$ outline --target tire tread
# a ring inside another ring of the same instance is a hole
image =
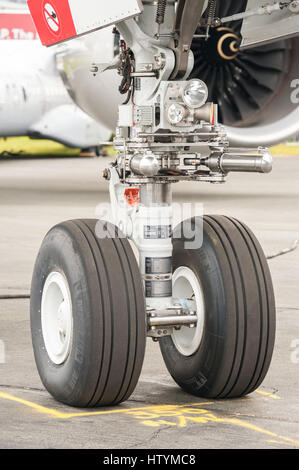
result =
[[[240,397],[252,392],[259,386],[268,371],[273,351],[275,336],[275,302],[269,266],[259,242],[247,226],[236,219],[219,215],[206,215],[202,218],[193,218],[191,222],[197,230],[203,224],[204,242],[203,247],[189,250],[184,248],[184,238],[174,239],[174,268],[185,265],[197,272],[201,282],[205,280],[206,290],[209,296],[208,306],[210,319],[214,308],[216,316],[212,323],[210,322],[203,343],[195,354],[189,358],[181,355],[170,338],[161,340],[160,346],[167,367],[173,378],[183,389],[198,396],[213,398],[231,398]],[[211,343],[212,337],[219,338]],[[178,234],[183,232],[178,226]],[[209,362],[205,359],[209,355]]]
[[[110,232],[107,238],[101,239],[96,236],[96,219],[79,219],[64,222],[53,227],[48,233],[40,250],[33,275],[31,312],[32,337],[37,366],[43,383],[49,392],[58,400],[71,406],[88,407],[115,405],[127,399],[135,389],[140,375],[145,352],[146,338],[146,318],[144,293],[139,268],[129,241],[120,234],[113,235],[109,230],[115,231],[116,227],[107,222],[99,221]],[[44,347],[40,324],[40,316],[39,311],[43,281],[49,269],[63,269],[73,281],[74,297],[80,306],[75,311],[76,323],[79,327],[75,338],[81,337],[82,344],[75,347],[65,364],[55,370],[55,364],[51,365]],[[64,243],[66,243],[67,254],[64,253]],[[85,312],[88,326],[85,328]]]

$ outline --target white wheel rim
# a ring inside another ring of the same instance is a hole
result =
[[[191,311],[196,311],[197,321],[196,326],[192,328],[183,325],[180,330],[174,330],[174,331],[171,337],[178,351],[185,356],[191,356],[196,352],[200,345],[203,336],[205,311],[203,291],[199,280],[191,269],[187,267],[181,266],[173,273],[173,297],[180,300],[180,301],[184,308],[186,304]]]
[[[70,353],[72,341],[73,325],[72,307],[71,298],[69,287],[65,276],[58,272],[51,272],[48,276],[45,282],[42,295],[41,310],[41,318],[42,332],[47,353],[54,364],[60,365],[64,363],[68,357]]]

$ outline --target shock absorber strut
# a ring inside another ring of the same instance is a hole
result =
[[[138,235],[135,240],[139,250],[139,261],[141,274],[144,280],[145,292],[147,306],[153,308],[158,309],[168,304],[169,308],[172,304],[172,213],[172,195],[171,184],[163,183],[159,184],[155,183],[141,184],[140,193],[140,202],[139,213],[136,219],[136,224],[139,226]]]

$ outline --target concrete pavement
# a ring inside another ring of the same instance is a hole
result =
[[[277,305],[277,333],[275,351],[268,375],[258,391],[247,397],[235,400],[203,400],[187,395],[178,388],[167,372],[157,345],[148,340],[146,357],[139,384],[129,401],[116,408],[84,410],[71,409],[54,401],[43,388],[36,370],[32,352],[29,325],[29,288],[34,261],[43,237],[51,226],[65,219],[93,217],[101,209],[99,204],[108,202],[107,183],[100,179],[101,172],[107,163],[105,159],[0,160],[0,448],[128,448],[169,449],[188,448],[192,449],[211,448],[299,448],[299,248],[293,252],[269,261],[274,283]],[[271,254],[289,246],[299,237],[299,157],[277,157],[275,163],[273,173],[269,175],[231,174],[223,187],[205,184],[181,183],[174,187],[174,202],[203,202],[205,212],[232,215],[242,220],[254,230],[267,254]]]

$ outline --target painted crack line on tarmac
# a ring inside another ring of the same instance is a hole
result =
[[[278,440],[286,444],[299,447],[299,441],[289,437],[283,436],[245,421],[235,418],[219,417],[203,407],[215,404],[212,402],[204,402],[185,405],[153,405],[135,408],[119,409],[121,408],[107,410],[86,412],[66,413],[50,408],[46,407],[30,401],[22,399],[7,393],[0,393],[0,398],[19,403],[40,413],[60,419],[68,419],[80,417],[112,415],[116,414],[129,416],[139,421],[142,425],[150,427],[157,427],[164,426],[184,428],[191,424],[221,423],[226,424],[230,424],[245,429],[247,429],[271,438],[268,442],[274,442]]]

